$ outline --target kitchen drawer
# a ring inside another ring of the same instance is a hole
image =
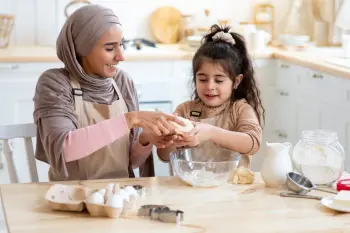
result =
[[[63,63],[57,62],[50,62],[46,63],[0,63],[0,77],[3,77],[3,74],[9,75],[14,74],[12,75],[23,74],[34,73],[39,75],[45,71],[49,69],[57,68],[61,68],[64,67]]]
[[[300,76],[303,71],[303,68],[289,63],[284,62],[279,60],[277,63],[276,72],[276,86],[279,88],[297,89],[298,88],[299,80]]]
[[[300,85],[299,90],[307,96],[322,102],[330,103],[336,105],[341,102],[344,92],[342,92],[341,83],[342,79],[328,74],[309,69],[300,76]]]

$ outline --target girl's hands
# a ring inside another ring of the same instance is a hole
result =
[[[194,147],[202,143],[211,139],[215,127],[209,124],[200,122],[192,122],[194,125],[194,129],[188,133],[187,133],[175,140],[173,144],[177,147],[187,146],[192,147]]]

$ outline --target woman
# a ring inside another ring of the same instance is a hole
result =
[[[167,136],[174,130],[169,121],[173,121],[184,124],[173,116],[163,113],[138,111],[138,102],[135,87],[132,80],[121,70],[117,69],[117,64],[124,60],[122,49],[122,34],[121,25],[116,15],[110,10],[98,5],[88,5],[77,10],[68,19],[57,38],[57,55],[64,64],[66,68],[46,70],[40,77],[37,84],[34,99],[35,104],[34,119],[37,126],[37,135],[36,158],[50,165],[49,174],[49,181],[98,179],[107,178],[133,177],[132,168],[141,167],[141,176],[155,175],[144,165],[152,163],[151,150],[153,144],[163,147],[172,140],[174,136]],[[139,128],[145,129],[141,134]]]

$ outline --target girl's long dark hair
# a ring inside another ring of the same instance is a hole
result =
[[[259,119],[260,126],[265,119],[265,113],[260,96],[260,91],[256,83],[254,70],[252,62],[248,53],[244,39],[241,35],[233,32],[229,32],[235,41],[234,45],[220,39],[218,40],[213,40],[213,36],[217,33],[222,31],[226,33],[231,29],[228,27],[221,27],[215,24],[211,28],[209,33],[204,36],[202,44],[195,54],[192,61],[193,75],[192,83],[196,86],[196,74],[201,65],[203,60],[210,60],[219,63],[226,71],[233,82],[235,82],[235,77],[242,74],[243,78],[237,89],[233,90],[231,97],[231,101],[233,101],[245,98],[248,103],[253,107]],[[200,99],[194,87],[194,91],[193,95],[194,99]]]

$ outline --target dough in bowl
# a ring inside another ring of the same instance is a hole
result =
[[[178,134],[183,134],[187,132],[190,132],[194,127],[193,123],[189,120],[182,117],[177,116],[177,118],[184,122],[185,124],[185,126],[180,125],[175,122],[171,121],[170,122],[175,128],[175,132]]]

